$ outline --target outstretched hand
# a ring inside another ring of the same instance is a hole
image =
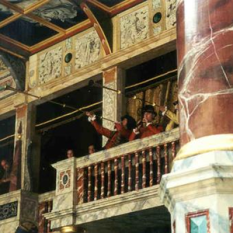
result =
[[[87,111],[86,114],[88,117],[92,117],[94,115],[92,113]]]

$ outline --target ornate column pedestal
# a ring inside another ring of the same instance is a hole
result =
[[[160,196],[162,201],[169,210],[171,214],[173,233],[200,233],[204,232],[209,233],[230,233],[230,217],[229,213],[233,205],[233,152],[227,151],[217,151],[215,152],[210,152],[185,159],[175,161],[171,174],[163,176],[160,186]]]
[[[177,38],[179,94],[178,93],[180,120],[180,139],[181,147],[173,166],[172,172],[162,178],[160,189],[160,197],[171,213],[173,233],[228,233],[233,232],[229,221],[232,217],[233,195],[233,123],[232,119],[233,115],[233,76],[232,68],[233,64],[233,29],[232,25],[233,17],[230,9],[233,9],[233,1],[204,0],[177,0]]]

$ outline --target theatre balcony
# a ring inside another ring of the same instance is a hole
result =
[[[124,232],[131,227],[138,225],[137,221],[130,223],[130,216],[140,214],[141,227],[161,225],[166,225],[170,226],[170,217],[165,207],[163,207],[158,196],[158,188],[162,174],[169,173],[173,161],[179,148],[179,129],[177,128],[170,131],[161,133],[144,139],[140,139],[126,143],[111,149],[101,151],[88,156],[67,159],[53,164],[53,166],[56,170],[56,189],[55,193],[49,194],[40,205],[43,211],[40,211],[40,218],[44,229],[39,232],[48,232],[68,226],[76,226],[89,232],[97,232],[97,230],[103,232],[109,232],[110,226],[114,221],[116,225],[123,218],[125,223],[121,227],[125,225]],[[151,220],[147,219],[146,223],[141,222],[144,216],[153,213]],[[131,231],[136,233],[140,227]]]

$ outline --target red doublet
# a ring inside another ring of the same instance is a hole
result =
[[[106,149],[108,149],[118,145],[124,142],[130,141],[129,140],[129,136],[131,135],[131,131],[126,129],[123,126],[120,131],[114,131],[107,129],[100,125],[95,121],[91,121],[91,123],[95,128],[98,133],[107,137],[109,139],[104,147]]]
[[[138,135],[133,132],[131,134],[129,138],[129,141],[131,141],[135,139],[136,137],[142,139],[159,133],[163,131],[163,128],[160,126],[156,127],[156,125],[151,124],[146,127],[144,127],[139,129],[139,133]]]

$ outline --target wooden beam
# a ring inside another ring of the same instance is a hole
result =
[[[81,3],[83,4],[80,4],[80,6],[88,17],[92,23],[100,39],[102,45],[104,49],[106,55],[111,54],[112,52],[107,39],[102,28],[92,12],[89,8],[85,3]]]
[[[20,55],[7,49],[0,46],[0,50],[10,54],[21,59],[26,60],[27,60],[26,57]]]

